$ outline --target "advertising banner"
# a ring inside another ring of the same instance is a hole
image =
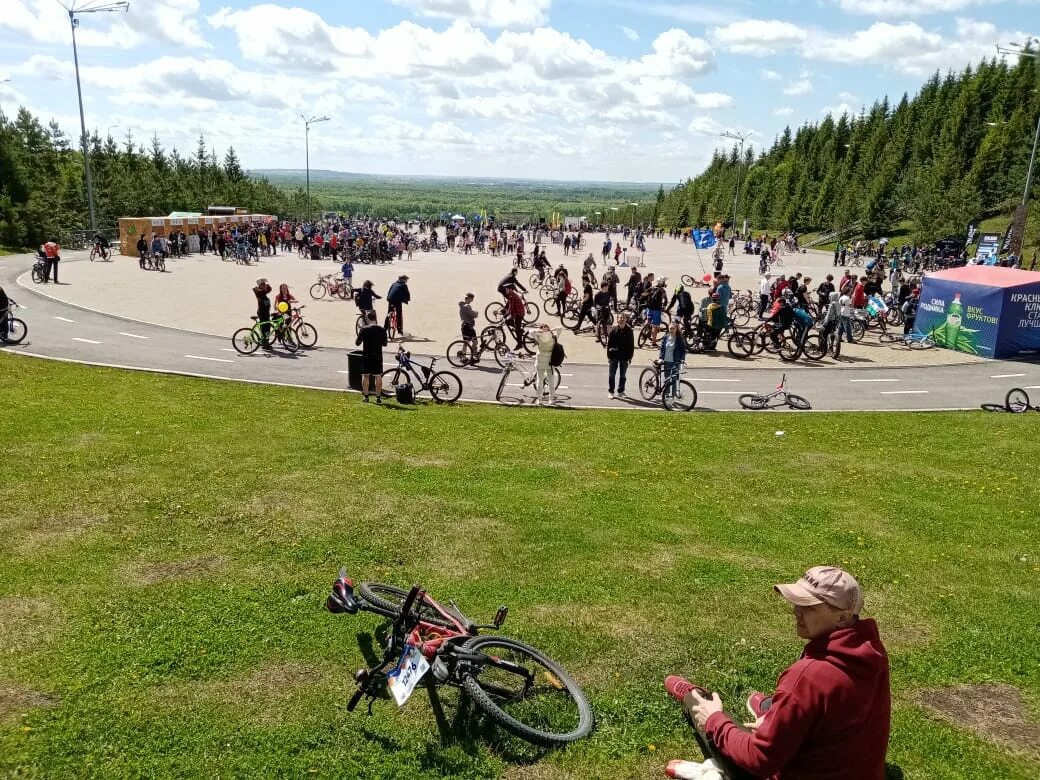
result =
[[[1040,351],[1040,283],[1013,288],[1005,290],[1005,298],[1001,317],[997,352],[999,357],[1013,357],[1025,354],[1032,354]]]
[[[925,276],[923,281],[920,304],[914,326],[917,332],[929,335],[937,346],[985,357],[995,357],[1004,289]]]

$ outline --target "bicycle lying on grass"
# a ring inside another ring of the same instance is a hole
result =
[[[784,374],[780,383],[773,392],[765,395],[757,394],[743,394],[739,396],[738,401],[745,408],[755,410],[769,409],[784,406],[797,410],[810,410],[811,406],[808,400],[797,394],[789,393],[786,389],[786,374]]]
[[[341,569],[325,604],[330,612],[353,614],[364,610],[389,618],[392,622],[381,662],[354,674],[358,688],[346,707],[352,712],[364,697],[369,700],[369,714],[376,699],[390,695],[399,706],[405,703],[423,678],[432,695],[436,685],[459,687],[476,707],[501,728],[532,744],[548,747],[559,747],[587,736],[593,728],[592,709],[577,683],[562,667],[539,650],[511,638],[478,634],[481,629],[499,630],[508,613],[508,607],[500,606],[491,625],[478,625],[464,615],[452,601],[444,608],[416,584],[409,590],[370,581],[360,583],[355,595],[352,579]]]

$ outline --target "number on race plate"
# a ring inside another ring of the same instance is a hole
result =
[[[418,647],[408,643],[395,669],[387,673],[388,686],[392,695],[399,706],[403,705],[408,699],[418,683],[429,668],[429,664],[422,655]]]

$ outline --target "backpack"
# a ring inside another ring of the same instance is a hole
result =
[[[563,363],[566,357],[566,354],[563,345],[555,338],[549,362],[550,367],[560,367]]]

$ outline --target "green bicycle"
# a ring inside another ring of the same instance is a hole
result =
[[[234,349],[240,354],[248,355],[253,353],[266,343],[270,345],[277,341],[290,353],[296,353],[300,347],[299,341],[288,320],[278,315],[268,321],[260,321],[257,316],[253,316],[254,324],[250,327],[241,328],[233,334],[232,341]],[[264,338],[263,325],[269,325],[268,338]]]

